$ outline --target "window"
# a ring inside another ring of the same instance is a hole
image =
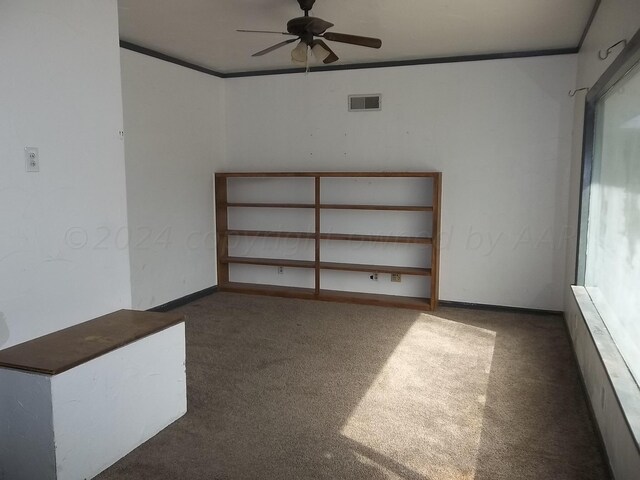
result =
[[[585,287],[636,381],[640,381],[640,49],[637,35],[627,48],[597,83],[587,96],[583,174],[583,185],[578,272],[578,283]]]

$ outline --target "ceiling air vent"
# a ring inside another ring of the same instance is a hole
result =
[[[364,111],[381,111],[381,94],[372,94],[370,95],[349,95],[348,99],[349,101],[349,111],[355,111],[353,112]]]

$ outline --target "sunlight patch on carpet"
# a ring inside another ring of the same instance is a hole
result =
[[[434,480],[470,480],[474,478],[476,459],[482,432],[483,414],[496,336],[496,332],[440,318],[433,315],[421,314],[395,349],[368,390],[343,426],[340,433],[350,440],[377,453],[367,460],[378,464],[382,475],[387,478],[405,478],[404,469],[413,473],[412,477]],[[387,458],[392,464],[401,465],[400,469],[388,469],[388,464],[383,467],[375,457]]]

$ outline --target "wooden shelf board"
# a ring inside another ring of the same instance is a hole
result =
[[[361,210],[384,211],[401,211],[424,212],[432,212],[434,207],[428,206],[411,206],[389,205],[374,205],[352,204],[321,204],[320,209],[330,209],[353,210]]]
[[[227,282],[218,286],[219,291],[272,296],[295,298],[312,299],[316,297],[314,288],[307,288],[283,286],[269,285],[249,283],[231,282]]]
[[[355,204],[320,204],[319,208],[323,209],[356,210],[387,211],[401,211],[424,212],[432,212],[434,207],[428,206],[406,205],[377,205]],[[259,208],[279,208],[302,209],[314,209],[316,204],[304,203],[273,203],[251,202],[231,202],[226,204],[226,207]]]
[[[427,276],[431,275],[431,268],[422,268],[401,266],[379,265],[357,264],[330,262],[320,262],[320,268],[327,270],[350,271],[378,273],[396,273],[408,275]]]
[[[314,289],[308,288],[281,286],[234,282],[229,282],[218,286],[220,291],[257,295],[263,295],[289,298],[312,299],[323,301],[333,301],[369,305],[415,309],[423,311],[431,310],[431,301],[427,298],[411,297],[366,293],[325,290],[321,289],[319,294],[315,294]]]
[[[241,203],[235,202],[233,203],[227,203],[226,207],[238,207],[261,208],[280,208],[303,209],[311,209],[315,208],[315,204],[305,204],[283,203]]]
[[[380,265],[357,264],[333,262],[320,262],[320,269],[329,270],[366,272],[377,273],[398,273],[408,275],[429,276],[432,271],[428,268],[422,268],[402,266]],[[252,265],[277,266],[299,268],[315,268],[315,261],[270,258],[244,257],[226,257],[221,259],[221,263],[226,264],[247,264]]]
[[[224,264],[247,264],[252,265],[277,266],[299,268],[315,268],[315,261],[307,261],[287,259],[258,258],[252,257],[226,257],[219,260]]]
[[[373,242],[396,243],[428,244],[432,244],[432,239],[425,237],[394,236],[376,235],[345,234],[332,233],[320,233],[320,240],[333,240],[356,241]]]
[[[292,238],[315,239],[316,236],[315,233],[299,232],[271,231],[262,231],[240,230],[227,230],[220,233],[226,236],[239,236],[262,237],[285,238]]]
[[[283,177],[287,178],[292,177],[323,177],[327,178],[334,177],[402,177],[413,178],[417,177],[428,178],[441,176],[441,172],[219,172],[215,174],[217,178],[248,177],[260,177],[264,178],[275,177]]]
[[[349,291],[338,291],[321,289],[318,298],[322,300],[382,306],[387,306],[403,308],[408,308],[422,310],[431,310],[431,304],[430,299],[426,298],[412,297],[407,297],[392,295],[353,292]]]

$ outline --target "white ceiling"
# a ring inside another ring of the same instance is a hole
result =
[[[317,0],[311,14],[336,24],[330,31],[382,38],[383,46],[378,50],[330,42],[342,64],[537,50],[577,47],[596,0]],[[296,0],[118,0],[121,39],[223,73],[291,67],[290,52],[295,43],[261,57],[251,57],[252,53],[289,38],[281,35],[236,32],[235,29],[257,29],[285,31],[288,19],[303,15]]]

